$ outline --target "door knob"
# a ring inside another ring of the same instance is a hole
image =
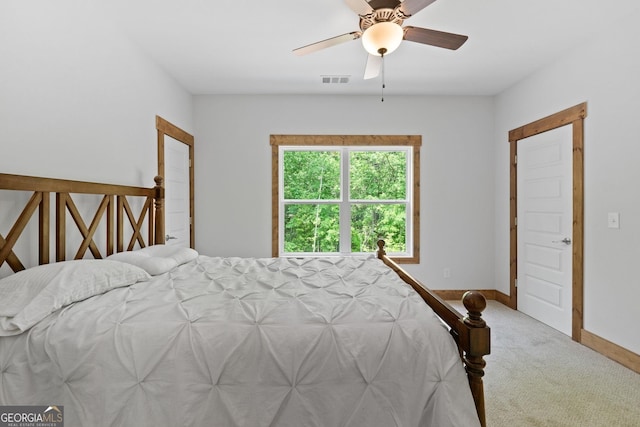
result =
[[[564,238],[564,239],[556,241],[552,241],[552,243],[563,243],[567,245],[571,244],[571,239],[569,238]]]
[[[171,236],[167,234],[165,237],[165,238],[166,241],[176,239],[178,238],[174,236]]]

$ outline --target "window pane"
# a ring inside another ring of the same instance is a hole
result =
[[[385,250],[388,252],[406,252],[406,204],[353,204],[351,210],[351,250],[354,252],[372,252],[377,250],[377,240],[382,239],[386,241]]]
[[[294,151],[288,150],[283,152],[284,160],[284,200],[336,200],[340,198],[340,151]]]
[[[357,200],[406,200],[406,189],[407,153],[403,151],[356,151],[350,153],[350,198]]]
[[[339,205],[335,204],[286,204],[285,209],[284,226],[285,230],[284,237],[284,249],[286,253],[309,252],[339,252]]]

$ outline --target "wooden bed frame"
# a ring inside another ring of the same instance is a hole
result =
[[[0,174],[0,190],[12,190],[32,192],[30,199],[6,236],[0,230],[0,267],[6,261],[14,272],[26,269],[13,251],[14,247],[36,210],[38,210],[38,264],[50,263],[51,229],[51,209],[50,204],[51,194],[55,195],[56,204],[54,212],[55,232],[55,260],[59,262],[70,258],[67,254],[67,211],[73,220],[82,236],[83,240],[73,259],[83,259],[88,249],[94,258],[102,258],[125,249],[125,228],[129,227],[132,236],[126,246],[127,251],[133,250],[137,243],[140,247],[164,243],[164,190],[161,177],[155,177],[156,185],[151,188],[126,186],[6,174]],[[72,195],[89,194],[101,197],[101,201],[88,228],[73,200]],[[106,226],[105,246],[104,252],[100,250],[94,240],[96,231],[101,222]],[[135,216],[129,201],[139,197],[143,202],[142,209]],[[141,229],[146,219],[148,226],[146,239]],[[114,210],[116,210],[114,227]]]
[[[468,291],[463,295],[462,302],[468,313],[464,316],[401,268],[397,263],[387,256],[384,248],[385,242],[379,239],[377,256],[388,266],[394,270],[402,279],[412,287],[443,321],[447,324],[460,352],[460,356],[465,366],[471,390],[482,426],[486,427],[486,415],[485,411],[483,378],[485,365],[484,356],[490,354],[490,329],[482,317],[482,312],[486,307],[486,299],[482,293],[474,291]]]
[[[83,259],[90,251],[93,258],[103,258],[114,253],[165,242],[164,228],[164,190],[162,177],[155,177],[155,186],[148,188],[5,174],[0,174],[0,190],[14,190],[32,193],[30,198],[6,235],[0,229],[0,267],[6,262],[15,273],[26,268],[14,251],[16,243],[36,211],[38,211],[38,264],[50,263],[50,249],[52,245],[51,218],[53,211],[55,254],[56,263],[68,259]],[[378,257],[412,287],[447,325],[458,346],[461,358],[466,370],[471,390],[482,427],[486,427],[483,381],[485,362],[483,356],[490,354],[490,329],[482,318],[482,312],[486,306],[486,301],[482,293],[471,291],[464,294],[463,303],[468,313],[465,317],[406,272],[384,252],[384,241],[378,241]],[[72,197],[81,194],[96,195],[100,202],[88,227]],[[82,236],[82,241],[73,257],[68,256],[67,212]],[[130,201],[140,198],[141,209],[137,214],[133,212]],[[106,237],[95,236],[101,224],[106,231]],[[51,194],[55,195],[55,208],[50,207]],[[146,236],[142,229],[146,220],[148,230]],[[102,251],[95,240],[105,243]],[[130,237],[124,237],[126,228]]]

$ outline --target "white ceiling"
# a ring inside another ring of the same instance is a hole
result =
[[[341,0],[284,0],[262,1],[238,0],[227,2],[216,0],[113,0],[102,2],[106,13],[152,58],[192,94],[380,94],[381,78],[366,81],[362,78],[367,56],[359,39],[304,56],[296,56],[291,52],[295,48],[331,37],[358,30],[358,16]],[[558,58],[569,49],[587,40],[639,7],[637,0],[604,1],[600,0],[439,0],[406,20],[404,24],[467,35],[470,39],[456,52],[406,41],[394,52],[385,58],[385,95],[402,94],[492,95],[500,92],[534,71]],[[349,84],[322,84],[320,76],[350,76]]]

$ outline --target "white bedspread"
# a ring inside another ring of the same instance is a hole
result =
[[[470,427],[479,425],[466,377],[452,338],[419,296],[376,258],[269,259],[214,258],[202,256],[150,280],[108,292],[68,306],[52,314],[26,332],[16,336],[0,338],[0,405],[64,405],[65,427],[86,426],[189,426],[394,427],[451,426]]]

